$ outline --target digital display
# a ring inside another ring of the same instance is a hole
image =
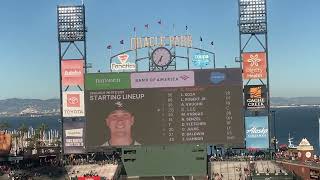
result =
[[[125,76],[121,75],[117,78],[114,73],[98,74],[86,74],[86,89],[85,93],[86,111],[87,122],[86,127],[86,147],[114,146],[168,144],[210,143],[223,144],[232,144],[243,145],[244,133],[242,110],[243,102],[241,70],[237,68],[224,69],[204,70],[160,72],[128,73]],[[101,83],[111,83],[118,89],[113,89],[109,86]]]

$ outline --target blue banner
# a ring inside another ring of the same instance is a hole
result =
[[[195,67],[196,66],[202,68],[206,66],[210,63],[210,55],[206,53],[197,53],[199,54],[195,54],[192,59],[192,61]]]
[[[253,148],[264,149],[269,148],[269,140],[268,121],[268,116],[259,116],[255,117],[245,117],[246,135],[246,148]]]

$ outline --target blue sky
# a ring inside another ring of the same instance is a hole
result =
[[[199,39],[201,35],[203,39],[202,48],[207,49],[213,48],[208,44],[214,40],[217,67],[236,67],[240,65],[234,62],[234,57],[239,56],[239,37],[237,24],[238,14],[237,0],[164,0],[160,1],[148,0],[85,0],[86,10],[86,24],[88,28],[87,39],[87,61],[93,64],[92,72],[99,70],[107,71],[107,45],[112,44],[114,53],[122,51],[119,41],[123,39],[125,43],[125,49],[129,48],[129,41],[133,33],[133,27],[137,28],[138,36],[165,34],[172,35],[174,23],[176,34],[185,34],[185,24],[194,38],[193,45],[200,46]],[[35,98],[46,99],[59,97],[59,72],[58,49],[56,21],[56,5],[80,4],[81,0],[52,0],[48,1],[38,0],[23,1],[19,0],[2,0],[0,8],[0,20],[1,24],[0,33],[0,79],[1,83],[0,94],[0,99],[13,98]],[[298,0],[268,0],[268,15],[269,59],[271,96],[293,97],[300,96],[320,96],[319,70],[320,64],[319,56],[320,48],[319,0],[310,0],[306,1]],[[150,24],[149,33],[144,28],[144,24]],[[160,18],[163,23],[161,28],[157,23]]]

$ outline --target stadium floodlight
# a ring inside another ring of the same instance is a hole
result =
[[[240,32],[243,34],[255,34],[266,33],[267,29],[266,2],[266,0],[239,0],[239,20]]]
[[[78,41],[84,41],[85,37],[84,8],[84,6],[58,6],[58,25],[59,41],[65,42]]]

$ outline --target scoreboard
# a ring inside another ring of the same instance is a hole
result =
[[[219,69],[182,71],[130,73],[126,72],[120,73],[98,73],[86,75],[85,105],[87,122],[86,123],[86,147],[108,146],[112,146],[112,137],[130,136],[133,145],[152,145],[204,143],[225,144],[234,144],[243,146],[244,132],[244,122],[242,113],[243,101],[241,69],[237,68],[223,68]],[[120,106],[122,112],[126,112],[131,115],[131,119],[126,126],[121,119],[115,120],[116,125],[112,126],[109,119],[111,114],[114,116]],[[126,129],[125,132],[116,134],[113,128]]]

